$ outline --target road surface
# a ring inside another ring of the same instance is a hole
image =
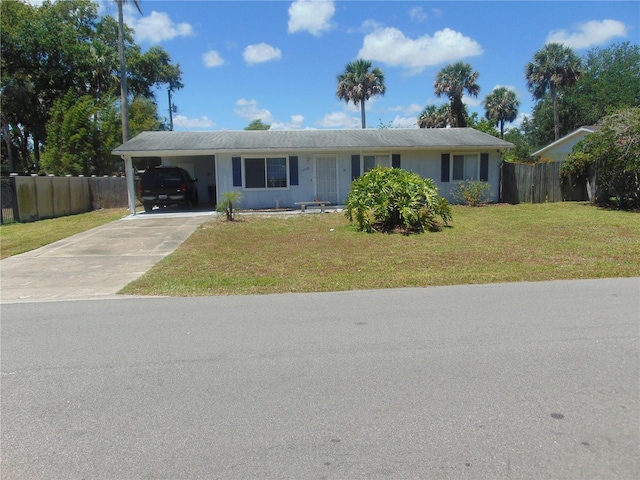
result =
[[[171,478],[272,479],[549,478],[640,479],[639,368],[640,278],[303,294],[197,298],[153,298],[2,304],[1,359],[1,470],[3,479],[80,478],[107,479]]]

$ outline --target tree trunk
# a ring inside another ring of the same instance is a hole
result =
[[[38,170],[39,170],[40,162],[40,140],[37,134],[34,133],[33,136],[34,159],[34,163]]]
[[[361,107],[361,117],[362,129],[365,129],[366,127],[365,112],[365,103],[364,99],[360,101]]]
[[[233,206],[231,201],[229,201],[226,210],[226,217],[227,221],[233,221]]]
[[[118,19],[119,23],[118,36],[118,45],[120,61],[121,105],[122,129],[122,133],[123,143],[128,141],[129,137],[128,101],[128,98],[125,59],[124,46],[124,32],[123,9],[123,0],[117,0],[118,10]]]
[[[554,129],[555,140],[558,140],[560,137],[559,114],[558,108],[557,95],[555,86],[551,83],[550,90],[550,94],[552,99],[553,105]]]
[[[6,121],[3,119],[2,123],[2,127],[7,149],[8,164],[9,174],[15,172],[15,167],[14,152],[9,127]]]

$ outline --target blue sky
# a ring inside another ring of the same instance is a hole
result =
[[[469,110],[484,115],[482,100],[497,86],[514,87],[521,102],[519,123],[523,115],[529,115],[534,105],[523,75],[525,65],[546,42],[555,41],[570,45],[581,55],[590,49],[624,41],[640,44],[640,9],[638,1],[456,1],[434,2],[412,1],[324,1],[310,0],[282,1],[140,0],[142,16],[130,4],[126,10],[126,23],[136,30],[136,40],[144,50],[160,44],[182,68],[184,88],[173,95],[178,112],[174,115],[174,129],[180,131],[241,130],[256,118],[272,125],[272,129],[327,129],[360,128],[359,109],[335,98],[336,77],[351,60],[366,57],[385,73],[387,93],[366,103],[367,127],[376,128],[382,124],[415,129],[418,114],[428,104],[442,104],[446,100],[435,97],[433,87],[435,76],[442,67],[457,61],[469,62],[479,73],[479,98],[464,98]],[[157,97],[161,117],[168,116],[167,91],[161,91]],[[117,10],[113,2],[101,0],[100,13],[116,15]]]

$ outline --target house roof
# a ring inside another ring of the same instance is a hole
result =
[[[591,133],[595,132],[598,128],[597,126],[583,126],[562,137],[550,144],[537,151],[532,153],[531,156],[536,156],[541,155],[551,150],[552,150],[558,146],[579,136],[584,136]]]
[[[221,152],[250,152],[323,150],[430,149],[512,148],[513,144],[471,128],[448,128],[446,129],[372,129],[350,130],[301,130],[233,131],[189,132],[143,132],[112,151],[113,155],[148,156],[171,155],[200,155]]]

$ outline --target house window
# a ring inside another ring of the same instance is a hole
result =
[[[363,173],[373,169],[378,166],[387,167],[391,167],[390,156],[388,155],[364,155],[363,158],[363,170],[362,168]]]
[[[245,188],[250,189],[279,188],[287,188],[287,159],[284,157],[274,157],[272,158],[244,158],[245,176]]]
[[[476,154],[468,154],[464,155],[453,155],[452,166],[452,181],[474,180],[478,180],[479,176],[479,156]]]

